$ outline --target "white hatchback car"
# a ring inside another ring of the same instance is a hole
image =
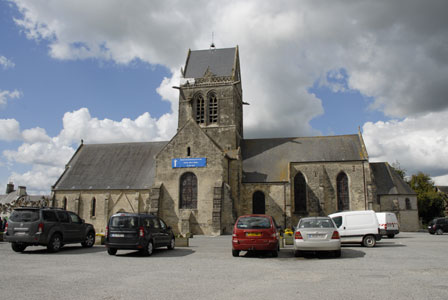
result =
[[[329,217],[308,217],[300,219],[295,232],[294,239],[294,255],[297,257],[302,256],[303,252],[307,251],[314,252],[332,252],[336,258],[341,256],[341,242],[339,233],[333,220]]]

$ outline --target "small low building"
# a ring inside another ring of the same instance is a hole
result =
[[[49,205],[49,195],[29,195],[26,190],[26,186],[18,186],[17,190],[14,189],[14,184],[11,182],[6,185],[6,193],[0,196],[0,217],[8,217],[14,208],[19,207],[27,206],[40,207]]]
[[[417,195],[412,189],[395,171],[387,162],[379,162],[377,163],[370,163],[375,184],[376,190],[376,202],[374,205],[375,211],[393,212],[396,214],[399,221],[401,231],[415,231],[419,230]]]

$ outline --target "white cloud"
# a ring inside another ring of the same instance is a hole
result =
[[[12,91],[4,90],[0,90],[0,107],[6,105],[8,101],[8,99],[17,99],[21,97],[22,97],[22,93],[20,91],[16,90]]]
[[[0,119],[0,140],[7,141],[19,140],[21,138],[20,127],[19,123],[14,119]]]
[[[415,174],[420,171],[430,174],[440,182],[446,180],[448,173],[448,129],[446,121],[448,118],[448,111],[432,113],[416,117],[408,117],[401,121],[397,120],[386,122],[366,123],[363,127],[363,135],[370,157],[370,161],[386,161],[391,163],[398,161],[402,167],[404,167],[409,175]]]
[[[12,182],[18,185],[26,186],[28,194],[32,195],[41,194],[49,194],[50,188],[55,182],[55,178],[58,178],[62,173],[64,169],[60,167],[51,167],[39,165],[35,165],[31,170],[22,174],[15,172],[13,172],[9,178],[9,182]]]
[[[251,106],[246,107],[245,131],[249,136],[308,135],[317,133],[309,125],[309,121],[323,112],[320,100],[307,91],[315,81],[325,77],[328,72],[343,69],[348,73],[348,87],[375,99],[372,108],[383,110],[387,115],[400,117],[448,109],[446,80],[448,76],[447,19],[444,13],[448,8],[448,3],[442,0],[425,3],[418,0],[386,2],[359,1],[355,4],[344,1],[332,1],[324,6],[315,1],[225,1],[133,1],[133,5],[125,5],[120,0],[86,0],[70,1],[14,0],[24,17],[15,19],[31,39],[45,39],[49,41],[50,55],[58,59],[79,59],[92,58],[107,59],[126,64],[137,58],[152,64],[161,64],[177,71],[184,62],[187,48],[204,49],[210,44],[211,31],[215,31],[215,41],[218,47],[240,45],[244,94]],[[328,83],[332,89],[341,90],[342,86]]]
[[[51,140],[44,129],[39,127],[35,127],[37,128],[28,129],[23,131],[22,134],[23,140],[27,143],[46,142],[50,142]]]
[[[13,62],[5,57],[5,56],[0,55],[0,66],[5,70],[10,68],[14,68],[15,65],[14,62]]]

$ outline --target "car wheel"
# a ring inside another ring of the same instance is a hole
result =
[[[443,230],[440,228],[436,230],[436,234],[439,235],[443,235],[444,231],[443,233]]]
[[[388,234],[388,236],[387,234],[388,238],[394,238],[395,234]]]
[[[115,248],[107,248],[107,250],[108,254],[114,256],[112,255],[116,255],[117,251],[117,249]]]
[[[149,241],[147,245],[143,250],[143,252],[142,250],[143,255],[147,256],[151,256],[152,255],[154,250],[153,243],[152,241]]]
[[[62,245],[62,238],[60,234],[54,234],[50,239],[49,244],[48,242],[47,248],[49,252],[57,252],[61,249]]]
[[[295,250],[294,252],[294,256],[297,257],[301,257],[303,255],[302,251],[298,250]]]
[[[12,243],[11,246],[13,251],[16,252],[23,252],[26,248],[27,246],[25,244],[17,243]]]
[[[238,250],[232,250],[232,256],[235,257],[239,257],[239,255],[240,251]]]
[[[93,232],[89,232],[86,237],[84,242],[81,243],[82,246],[86,248],[89,248],[93,246],[95,242],[95,234]]]
[[[170,250],[173,250],[175,247],[175,239],[173,236],[170,241],[170,244],[166,247]]]
[[[336,258],[340,258],[341,256],[341,250],[337,250],[335,251],[334,252],[334,257]]]
[[[272,257],[278,257],[278,249],[271,251]]]
[[[366,247],[370,247],[368,248],[374,247],[376,243],[376,239],[375,238],[373,235],[369,235],[365,236],[362,242],[363,246]]]

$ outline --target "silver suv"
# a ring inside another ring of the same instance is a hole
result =
[[[73,212],[55,208],[45,208],[23,207],[21,208],[16,208],[12,213],[6,225],[4,236],[6,241],[11,243],[12,249],[16,252],[23,252],[29,246],[35,246],[39,245],[46,246],[49,252],[57,252],[64,244],[77,243],[81,243],[83,247],[92,247],[95,242],[95,231],[93,225],[85,223],[78,215]]]

